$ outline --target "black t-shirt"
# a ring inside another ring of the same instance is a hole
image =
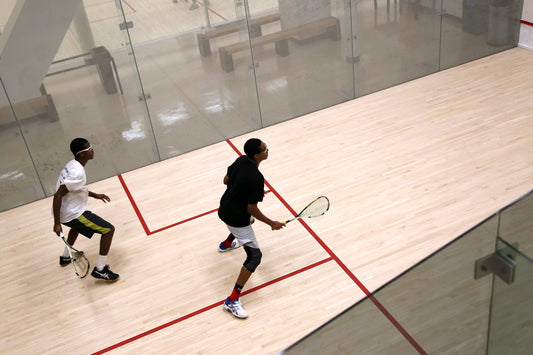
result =
[[[218,212],[220,219],[230,226],[237,227],[243,227],[249,225],[251,216],[248,212],[248,204],[256,204],[264,199],[264,178],[255,164],[244,155],[236,159],[234,163],[229,166],[227,170],[227,175],[229,179],[227,183],[227,188],[220,201],[220,206]]]

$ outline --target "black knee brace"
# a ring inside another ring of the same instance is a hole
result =
[[[247,257],[244,263],[243,264],[244,267],[251,272],[254,272],[258,265],[261,263],[262,253],[259,248],[253,248],[248,246],[244,246],[244,249],[247,255]]]

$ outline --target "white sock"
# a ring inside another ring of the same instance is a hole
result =
[[[63,250],[63,255],[61,256],[65,257],[69,257],[70,256],[69,251],[67,246],[65,244],[64,252]]]
[[[98,271],[102,271],[106,264],[106,260],[107,256],[101,255],[99,255],[98,260],[96,266],[96,267]]]

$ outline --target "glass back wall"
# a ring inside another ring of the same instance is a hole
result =
[[[53,3],[12,0],[3,0],[0,5],[0,77],[4,84],[0,93],[2,169],[0,176],[2,191],[0,211],[54,194],[57,173],[72,156],[67,145],[74,137],[86,137],[96,148],[95,160],[88,166],[88,181],[93,182],[364,95],[499,51],[516,45],[522,2],[517,0],[499,1],[497,6],[487,0],[413,1],[349,0],[151,0],[127,1],[57,0]]]

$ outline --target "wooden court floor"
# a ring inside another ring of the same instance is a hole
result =
[[[533,181],[533,53],[517,48],[410,82],[130,172],[92,184],[90,190],[108,194],[112,200],[108,205],[91,199],[88,208],[114,223],[117,230],[109,257],[111,268],[122,276],[114,285],[75,277],[71,268],[58,267],[58,256],[64,247],[52,232],[51,197],[0,214],[1,239],[0,296],[2,307],[0,353],[13,354],[73,353],[150,354],[276,354],[494,212],[531,190]],[[246,139],[259,136],[269,147],[269,158],[260,165],[269,189],[261,208],[269,217],[284,221],[318,195],[328,195],[332,204],[328,215],[302,223],[294,222],[275,233],[259,222],[254,225],[263,253],[263,261],[247,285],[241,300],[251,317],[243,321],[222,310],[222,302],[230,292],[245,256],[242,249],[221,254],[216,249],[228,232],[216,214],[226,167],[238,156]],[[77,244],[95,264],[99,241],[80,238]],[[91,162],[85,167],[91,175]]]

